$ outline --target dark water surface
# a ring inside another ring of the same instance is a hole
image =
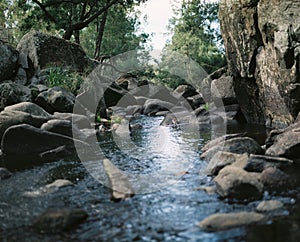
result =
[[[110,134],[99,136],[99,145],[108,158],[122,170],[135,174],[148,174],[165,169],[173,169],[173,174],[162,187],[154,192],[136,195],[130,199],[116,203],[110,200],[110,190],[104,186],[91,175],[80,162],[68,161],[60,161],[26,170],[16,172],[11,178],[0,182],[0,241],[296,241],[299,237],[299,207],[293,206],[298,200],[294,193],[277,196],[265,194],[265,198],[277,199],[288,205],[278,213],[278,221],[264,225],[235,229],[214,233],[206,233],[197,227],[197,223],[211,214],[223,212],[254,211],[259,201],[246,204],[232,204],[220,199],[215,195],[209,195],[199,188],[212,185],[211,179],[203,174],[207,163],[199,159],[201,147],[209,141],[212,135],[217,135],[208,128],[202,128],[200,133],[190,132],[168,127],[159,127],[162,118],[152,118],[146,117],[135,121],[143,124],[143,129],[133,131],[131,139],[136,146],[131,150],[127,147],[118,148]],[[85,222],[72,230],[53,234],[41,234],[33,229],[31,225],[36,217],[48,209],[79,208],[86,210],[90,216]],[[228,132],[241,132],[245,130],[258,140],[263,141],[266,129],[256,126],[243,127],[232,124]],[[57,179],[67,179],[73,182],[76,186],[63,188],[50,192],[44,192],[41,188]],[[160,143],[160,136],[164,132],[164,142]],[[149,181],[149,187],[153,184]]]

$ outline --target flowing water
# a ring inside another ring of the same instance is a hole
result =
[[[268,241],[266,235],[271,235],[280,228],[282,241],[290,241],[289,239],[299,238],[291,226],[281,226],[282,221],[249,228],[240,228],[214,233],[206,233],[196,226],[204,218],[215,213],[223,212],[254,211],[259,201],[247,204],[229,203],[225,200],[221,200],[217,195],[209,195],[200,188],[212,185],[212,180],[203,173],[207,163],[200,159],[200,149],[215,135],[210,128],[204,128],[197,132],[168,127],[160,127],[161,117],[142,117],[135,121],[143,124],[143,128],[132,132],[131,137],[133,145],[124,144],[120,145],[110,133],[99,136],[99,145],[103,153],[120,169],[129,173],[144,176],[155,173],[164,174],[166,179],[159,180],[155,182],[150,179],[141,186],[140,193],[127,200],[116,202],[110,200],[110,190],[104,186],[90,174],[82,163],[73,161],[58,161],[29,169],[15,172],[11,178],[0,182],[0,241],[7,241],[245,241]],[[50,209],[81,208],[88,212],[89,216],[87,220],[72,230],[53,234],[49,233],[42,234],[33,229],[31,224],[37,216]],[[57,179],[67,179],[73,182],[75,186],[62,188],[58,190],[47,192],[41,188]],[[296,203],[297,199],[288,194],[272,198],[278,199],[289,205]],[[263,137],[264,129],[249,127],[252,136],[258,138]],[[286,220],[291,212],[285,208],[278,213]],[[234,125],[230,129],[234,132],[242,130],[246,128]],[[271,198],[269,194],[265,194],[265,198]],[[171,171],[162,173],[159,171]]]

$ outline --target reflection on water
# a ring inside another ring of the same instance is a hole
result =
[[[272,227],[255,227],[252,231],[242,228],[214,233],[205,233],[196,226],[199,221],[214,213],[225,212],[254,211],[259,201],[248,204],[229,204],[225,201],[221,200],[215,195],[209,195],[199,188],[203,186],[208,186],[212,184],[211,179],[202,173],[208,163],[199,159],[199,150],[210,138],[212,134],[209,127],[202,127],[197,134],[193,129],[174,129],[170,127],[159,127],[161,118],[143,118],[132,121],[143,123],[143,128],[132,132],[130,138],[132,145],[116,143],[112,135],[106,134],[99,137],[99,145],[107,157],[111,159],[113,163],[128,174],[132,174],[131,179],[138,184],[133,175],[152,175],[161,172],[167,179],[155,181],[158,183],[164,180],[163,188],[151,193],[136,195],[129,200],[115,203],[110,200],[110,191],[90,175],[81,163],[70,161],[61,161],[22,171],[17,172],[10,178],[0,182],[0,241],[144,241],[242,241],[261,238],[264,230],[267,234],[275,233]],[[60,209],[65,207],[72,208],[82,208],[88,212],[89,218],[76,229],[55,234],[41,234],[32,229],[31,225],[34,218],[49,209]],[[37,196],[26,196],[26,194],[34,194],[42,188],[57,179],[67,179],[73,182],[75,186],[67,187],[47,193],[41,193]],[[296,225],[292,223],[294,227],[280,226],[274,228],[283,232],[282,241],[288,241],[283,238],[292,238],[293,229]],[[290,202],[290,197],[275,197],[286,204]],[[153,181],[148,179],[149,187],[153,190]],[[147,183],[140,186],[145,189]],[[252,238],[253,234],[258,236]]]

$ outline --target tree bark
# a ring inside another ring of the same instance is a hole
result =
[[[100,24],[96,41],[95,51],[94,54],[94,58],[97,59],[100,57],[101,50],[101,46],[104,33],[105,27],[106,22],[108,13],[108,8],[103,14],[102,19]]]

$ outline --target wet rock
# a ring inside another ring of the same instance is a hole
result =
[[[273,192],[278,192],[287,191],[287,189],[292,188],[294,184],[294,182],[290,176],[284,172],[276,168],[272,167],[266,169],[261,173],[260,180],[263,184],[266,190]]]
[[[178,94],[185,98],[191,97],[197,95],[198,93],[195,88],[190,85],[181,85],[177,87],[174,91],[175,96],[177,94]]]
[[[37,217],[33,223],[33,227],[41,232],[47,233],[48,232],[55,232],[67,230],[71,229],[76,226],[80,224],[86,220],[88,216],[87,212],[81,209],[64,209],[60,210],[54,210],[48,211]]]
[[[203,151],[201,152],[204,152],[213,147],[224,141],[239,137],[244,137],[245,135],[245,133],[238,133],[236,134],[227,134],[223,136],[213,139],[206,144],[201,150]]]
[[[75,97],[74,95],[63,88],[59,87],[52,87],[54,88],[50,88],[46,91],[42,92],[36,97],[35,102],[36,103],[48,112],[52,114],[55,112],[70,113],[74,112],[73,111],[73,107],[75,102]]]
[[[219,78],[212,81],[211,86],[211,95],[213,101],[215,102],[216,106],[220,106],[221,102],[219,101],[221,100],[225,106],[228,105],[236,104],[237,102],[233,84],[233,77],[229,76],[223,76]]]
[[[255,155],[251,154],[249,159],[245,167],[243,168],[247,171],[252,172],[261,172],[267,168],[272,167],[282,169],[289,167],[293,164],[293,161],[285,158],[269,156],[259,155]]]
[[[237,213],[221,213],[212,215],[206,218],[197,225],[203,229],[203,230],[213,232],[217,231],[226,230],[237,227],[245,226],[261,222],[262,222],[267,218],[263,215],[258,213],[252,212],[241,212]]]
[[[23,36],[18,45],[17,50],[24,53],[26,55],[31,59],[34,65],[35,69],[42,69],[52,65],[57,66],[63,66],[75,71],[83,72],[86,68],[92,66],[92,62],[89,58],[85,53],[81,46],[69,41],[53,36],[48,35],[38,32],[32,31]]]
[[[6,168],[0,167],[0,181],[2,180],[9,179],[7,178],[11,177],[12,173],[8,170]]]
[[[0,84],[0,110],[4,109],[7,106],[12,105],[17,103],[31,101],[32,97],[30,88],[29,88],[25,86],[14,83],[6,82],[8,83],[4,83]]]
[[[6,80],[13,80],[18,67],[17,63],[19,54],[18,51],[9,45],[4,44],[0,44],[0,82]]]
[[[247,162],[247,161],[249,158],[250,157],[246,154],[243,154],[241,155],[233,153],[220,151],[213,156],[208,165],[205,171],[206,174],[212,176],[218,175],[219,171],[225,167],[234,163],[241,160]]]
[[[137,104],[138,105],[139,105],[143,106],[148,99],[147,97],[139,96],[135,96],[135,97]]]
[[[10,127],[16,125],[23,124],[27,124],[35,127],[39,127],[44,123],[48,121],[49,119],[42,116],[39,116],[31,115],[28,113],[20,111],[10,110],[5,110],[1,112],[0,113],[0,139],[1,139],[5,131]]]
[[[47,118],[49,119],[52,118],[52,115],[51,115],[44,110],[44,109],[37,105],[33,103],[29,102],[22,102],[14,105],[8,106],[3,110],[8,111],[19,111],[27,113],[31,115]]]
[[[228,198],[236,200],[247,201],[247,202],[259,199],[262,197],[263,191],[263,184],[258,180],[256,176],[252,174],[247,172],[240,168],[232,166],[227,166],[220,171],[217,177],[215,177],[214,181],[217,187],[217,192],[220,196],[224,198]]]
[[[257,208],[255,209],[259,212],[270,212],[281,208],[285,205],[283,203],[277,200],[270,200],[268,201],[264,201],[258,204]]]
[[[282,133],[277,135],[274,139],[274,143],[266,150],[266,154],[272,156],[276,156],[285,157],[291,159],[295,159],[300,158],[300,128],[296,128],[288,129]]]
[[[211,160],[212,157],[219,151],[224,151],[239,154],[247,153],[250,154],[262,154],[265,152],[264,151],[261,147],[256,141],[251,138],[247,137],[236,137],[238,138],[234,138],[227,140],[223,141],[216,145],[210,148],[201,155],[201,158],[207,160]]]
[[[132,187],[129,181],[127,176],[113,164],[110,160],[106,159],[103,162],[104,168],[110,182],[112,191],[112,200],[115,201],[119,201],[130,197],[134,195],[134,192]]]
[[[58,189],[64,187],[70,186],[74,186],[74,185],[71,181],[62,179],[58,179],[56,180],[52,183],[45,186],[47,190],[48,189]]]
[[[135,99],[133,95],[129,92],[123,89],[120,89],[116,87],[112,86],[111,86],[107,88],[106,89],[104,93],[104,100],[107,108],[108,107],[115,106],[122,107],[126,107],[130,106],[135,105],[137,104]]]
[[[166,111],[170,110],[170,109],[175,106],[171,103],[166,101],[164,101],[157,99],[148,99],[145,103],[143,109],[143,114],[150,116],[155,115],[157,112],[162,111]]]

